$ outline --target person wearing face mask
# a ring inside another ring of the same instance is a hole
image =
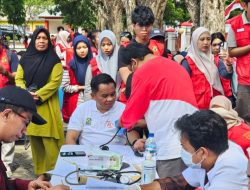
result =
[[[229,190],[247,190],[247,186],[248,182],[246,170],[247,170],[247,159],[239,146],[228,140],[227,133],[227,124],[223,118],[211,110],[203,110],[195,112],[191,115],[185,115],[178,119],[174,127],[180,132],[180,141],[182,145],[182,151],[181,156],[184,162],[189,167],[183,171],[181,175],[169,178],[159,179],[150,184],[131,187],[131,189],[152,190],[193,190],[199,186],[202,190],[220,190],[224,189]]]
[[[142,151],[144,150],[145,139],[139,137],[139,135],[132,137],[131,132],[136,133],[137,131],[133,130],[138,123],[139,120],[145,118],[148,129],[154,135],[157,148],[157,161],[156,166],[157,172],[160,177],[165,177],[177,175],[186,168],[186,167],[180,157],[181,146],[178,137],[179,137],[178,133],[174,128],[174,124],[177,119],[183,115],[189,113],[194,113],[197,109],[197,105],[194,94],[191,80],[184,68],[178,64],[171,60],[160,56],[156,56],[144,45],[137,43],[131,43],[131,44],[121,49],[123,54],[123,62],[130,68],[133,73],[132,91],[120,120],[121,126],[129,130],[128,136],[130,143],[134,149]]]
[[[121,33],[120,36],[120,45],[125,47],[131,43],[132,38],[132,34],[130,32],[126,31],[125,31]]]
[[[231,79],[232,75],[232,66],[225,63],[223,61],[219,63],[218,68],[214,62],[214,57],[211,52],[210,43],[211,45],[211,39],[209,30],[203,27],[199,27],[193,32],[191,41],[191,45],[187,55],[182,62],[182,66],[184,66],[190,76],[192,81],[196,99],[198,104],[199,109],[209,109],[209,104],[212,98],[217,95],[223,95],[225,94],[220,77],[227,79]]]
[[[165,36],[163,32],[159,29],[157,28],[153,28],[155,29],[152,29],[149,35],[149,37],[150,41],[148,46],[149,48],[153,53],[155,55],[166,57],[172,57],[171,52],[169,55],[166,48],[165,50]]]

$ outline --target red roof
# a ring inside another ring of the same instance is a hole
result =
[[[192,23],[190,22],[184,22],[180,24],[182,25],[180,26],[192,26]]]
[[[175,32],[175,29],[171,27],[170,27],[166,29],[166,32]]]

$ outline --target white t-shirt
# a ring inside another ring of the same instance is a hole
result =
[[[70,119],[68,126],[68,130],[72,130],[81,131],[79,138],[79,144],[92,145],[101,145],[107,142],[114,136],[118,129],[116,125],[125,107],[125,105],[121,103],[116,101],[112,108],[108,112],[102,113],[97,109],[95,100],[90,100],[79,105],[73,113]],[[124,137],[117,136],[110,144],[124,144]]]
[[[248,181],[246,172],[247,168],[247,159],[242,150],[239,146],[232,142],[229,142],[229,149],[227,150],[218,157],[214,166],[207,174],[208,179],[208,183],[204,185],[206,172],[204,169],[196,169],[188,168],[182,172],[184,177],[189,184],[194,187],[200,187],[204,190],[247,190]]]

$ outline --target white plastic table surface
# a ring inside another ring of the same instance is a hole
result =
[[[76,170],[77,166],[81,169],[86,169],[87,167],[87,157],[80,156],[76,157],[61,157],[59,154],[57,161],[55,168],[55,169],[50,172],[52,175],[51,181],[52,185],[64,184],[70,186],[71,190],[98,189],[102,186],[101,190],[107,189],[111,189],[111,185],[113,190],[114,189],[123,189],[124,187],[123,185],[112,183],[108,182],[102,181],[99,180],[100,183],[96,182],[94,179],[87,182],[87,186],[83,185],[70,185],[65,182],[65,176],[69,173]],[[141,157],[136,157],[130,146],[118,145],[109,145],[109,147],[110,151],[115,152],[116,152],[123,155],[123,162],[130,164],[130,168],[126,169],[129,170],[134,170],[136,169],[132,166],[135,165],[141,165],[143,158]],[[99,147],[95,146],[90,147],[82,145],[63,145],[60,151],[61,152],[81,151],[85,151],[86,155],[91,150],[96,148],[97,149]],[[74,175],[72,174],[69,179],[72,180],[70,181],[76,183],[76,174]],[[95,188],[91,188],[93,184],[100,187]]]

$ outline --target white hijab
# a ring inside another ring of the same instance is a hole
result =
[[[214,61],[214,57],[211,51],[211,47],[208,52],[205,53],[199,50],[198,47],[198,41],[201,35],[206,32],[210,34],[209,30],[207,28],[203,27],[199,27],[193,32],[192,37],[191,44],[190,48],[188,52],[188,56],[192,59],[198,68],[205,76],[208,81],[212,87],[224,95],[224,91],[220,80],[218,69],[215,64]]]
[[[105,30],[101,32],[99,36],[98,50],[98,54],[96,58],[96,59],[98,66],[102,73],[106,73],[108,74],[117,82],[118,64],[118,54],[119,46],[118,46],[115,34],[111,31],[109,30]],[[110,56],[106,56],[101,50],[101,43],[104,38],[108,38],[111,42],[113,46],[113,51],[111,55]]]
[[[66,48],[69,48],[70,46],[70,45],[67,41],[68,36],[69,38],[70,33],[66,31],[60,31],[58,34],[58,35],[56,39],[56,43],[60,43],[62,45]]]

